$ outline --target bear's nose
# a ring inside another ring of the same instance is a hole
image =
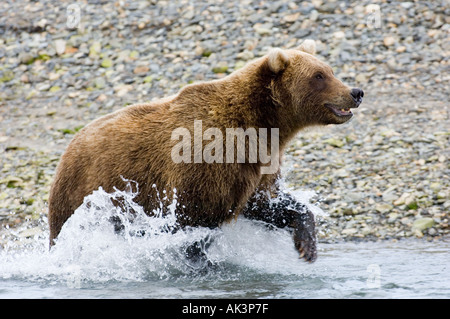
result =
[[[350,93],[354,100],[358,105],[362,102],[362,97],[363,99],[364,94],[363,90],[359,88],[352,88],[350,92]]]
[[[351,94],[353,98],[357,100],[362,99],[362,98],[364,95],[364,93],[362,89],[358,88],[352,88],[350,94]]]

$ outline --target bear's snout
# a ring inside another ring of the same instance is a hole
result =
[[[352,97],[356,105],[355,107],[357,107],[361,104],[364,93],[362,89],[358,88],[352,88],[350,92],[350,94]]]

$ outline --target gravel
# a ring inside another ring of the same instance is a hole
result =
[[[364,88],[365,99],[351,122],[344,125],[310,129],[299,134],[288,150],[284,167],[287,185],[295,189],[316,191],[312,201],[327,213],[318,217],[320,241],[393,239],[417,237],[431,240],[449,235],[450,186],[449,65],[450,1],[383,2],[379,1],[252,1],[190,1],[186,0],[170,1],[6,1],[0,3],[0,222],[2,226],[0,244],[15,237],[29,238],[43,231],[49,188],[60,156],[76,132],[91,120],[132,103],[143,102],[173,94],[188,83],[220,78],[243,66],[247,61],[266,54],[271,47],[292,48],[305,38],[316,39],[318,56],[333,67],[336,75],[349,85]]]

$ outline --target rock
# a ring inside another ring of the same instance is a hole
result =
[[[345,37],[345,33],[342,31],[337,31],[332,34],[333,39],[340,41],[342,41]]]
[[[349,172],[347,169],[343,168],[341,169],[339,169],[334,172],[335,176],[338,177],[343,178],[348,177],[350,173]]]
[[[4,70],[2,73],[0,70],[0,82],[8,82],[14,79],[14,72],[13,72],[9,70]]]
[[[394,212],[390,213],[388,215],[388,220],[387,222],[391,224],[394,223],[396,223],[394,222],[398,219],[399,215],[398,213]]]
[[[346,236],[353,235],[358,233],[358,230],[355,228],[346,228],[348,229],[343,229],[341,232],[341,234],[346,235]]]
[[[340,148],[344,146],[345,144],[345,143],[342,139],[330,138],[328,140],[327,138],[324,142],[332,146]]]
[[[242,61],[247,61],[253,59],[254,57],[254,56],[253,52],[246,50],[244,50],[244,51],[238,54],[237,57],[239,59],[244,60]]]
[[[94,79],[94,84],[97,89],[103,89],[105,87],[106,83],[105,79],[101,77]]]
[[[422,231],[421,231],[417,229],[416,228],[413,232],[414,235],[418,238],[422,238],[424,236]]]
[[[356,212],[351,208],[343,208],[342,210],[342,214],[345,216],[349,216],[356,215]]]
[[[380,6],[377,4],[368,4],[364,9],[366,15],[369,14],[373,14],[379,12],[380,12]],[[363,9],[358,9],[361,10]]]
[[[393,206],[387,203],[377,203],[375,206],[375,210],[383,214],[388,212],[392,210],[393,208]]]
[[[404,46],[400,46],[396,48],[396,52],[398,53],[402,53],[406,51],[406,47]]]
[[[322,12],[328,13],[332,13],[335,11],[339,4],[336,0],[336,2],[332,1],[328,1],[324,3],[323,2],[320,6],[316,6],[317,9]]]
[[[107,100],[108,99],[106,95],[102,93],[102,94],[99,95],[96,99],[96,101],[101,102],[103,102]]]
[[[396,39],[395,38],[391,36],[388,36],[383,39],[383,44],[387,47],[394,45],[396,43]]]
[[[218,66],[213,67],[212,71],[215,73],[226,73],[228,70],[228,66],[226,62],[222,62],[217,65]]]
[[[69,54],[69,55],[78,52],[78,49],[74,47],[66,46],[65,51],[64,53]],[[83,54],[84,56],[84,53]]]
[[[194,18],[195,16],[195,12],[193,8],[194,7],[189,7],[183,15],[183,18],[187,20],[190,20]]]
[[[42,30],[46,30],[45,29],[48,24],[48,20],[44,18],[43,18],[39,20],[36,25],[42,29]]]
[[[101,50],[101,43],[97,41],[96,41],[94,42],[93,42],[89,49],[89,56],[92,57],[97,57]]]
[[[399,206],[405,204],[405,201],[407,197],[412,196],[410,193],[406,193],[406,192],[404,193],[393,202],[393,203],[395,206]]]
[[[412,229],[413,232],[417,230],[421,232],[426,229],[433,227],[435,223],[433,219],[425,217],[426,218],[421,218],[417,219],[413,222]]]
[[[35,228],[31,228],[21,231],[18,235],[19,237],[24,238],[33,237],[42,233],[42,229],[39,227],[33,227]]]
[[[111,59],[107,58],[103,59],[101,63],[101,67],[106,68],[107,68],[111,67],[113,63]]]
[[[13,176],[9,176],[4,179],[0,180],[0,184],[6,184],[6,187],[10,188],[14,188],[19,186],[23,184],[24,181],[21,178]]]
[[[148,76],[146,76],[143,80],[144,83],[151,83],[153,81],[153,77],[150,75]]]
[[[395,72],[396,70],[397,72],[398,64],[395,58],[393,57],[389,59],[386,63],[386,64],[390,70]]]
[[[364,199],[365,195],[364,193],[360,192],[355,192],[353,191],[346,194],[346,199],[352,202],[356,202],[355,203],[359,202]]]
[[[33,89],[32,91],[31,89],[30,93],[29,91],[25,98],[27,100],[29,100],[35,96],[38,95],[38,91]]]
[[[396,187],[394,187],[387,190],[382,194],[382,198],[384,202],[393,202],[396,198],[397,200],[397,194],[396,196],[394,192],[395,188]]]
[[[412,2],[401,2],[400,5],[402,8],[409,9],[414,6],[414,3]]]
[[[448,200],[443,203],[443,208],[446,209],[450,209],[450,200]]]
[[[133,71],[134,74],[141,74],[145,75],[145,73],[147,73],[150,69],[150,68],[144,65],[139,65],[141,66],[137,66]]]
[[[312,22],[316,22],[317,21],[319,16],[319,12],[316,10],[312,10],[310,14],[309,18]]]
[[[360,73],[356,75],[355,80],[359,83],[366,83],[368,79],[368,78],[365,73]]]
[[[45,91],[49,90],[51,86],[49,86],[51,85],[47,83],[44,83],[37,85],[36,88],[38,91]]]
[[[296,21],[298,20],[300,16],[300,12],[295,12],[297,13],[289,14],[283,17],[284,21],[291,23]]]
[[[366,236],[372,233],[372,229],[370,227],[367,226],[363,227],[360,231],[360,233],[364,236]]]
[[[129,54],[129,58],[133,60],[135,60],[139,58],[139,51],[135,50],[131,51]]]
[[[444,191],[440,191],[436,194],[436,198],[439,200],[440,199],[444,199],[444,200],[448,198],[449,198],[449,193]]]
[[[404,203],[408,208],[409,209],[417,209],[418,206],[417,203],[416,199],[414,195],[409,195],[411,196],[406,197],[404,201]]]
[[[240,61],[242,60],[238,61],[235,63],[234,69],[237,70],[241,68],[246,65],[246,62],[244,61]]]
[[[50,87],[49,92],[53,92],[51,93],[57,92],[61,90],[61,87],[55,85],[55,86]]]
[[[54,72],[50,72],[48,75],[48,79],[51,81],[53,81],[57,80],[60,76],[60,74]]]
[[[253,28],[258,34],[262,36],[267,35],[271,35],[272,33],[272,29],[271,31],[272,25],[273,24],[264,24],[258,23],[254,25]]]
[[[65,53],[66,47],[66,41],[61,39],[58,39],[54,41],[55,50],[58,55],[61,55]]]
[[[30,63],[34,62],[34,57],[31,53],[27,52],[21,52],[19,55],[19,59],[22,64],[32,64]]]
[[[430,184],[430,189],[434,192],[436,193],[440,191],[442,187],[441,183],[437,182],[432,182],[434,183]]]
[[[125,95],[130,91],[131,91],[133,87],[130,85],[126,84],[124,85],[120,85],[114,88],[115,91],[117,96],[120,97],[124,96]]]

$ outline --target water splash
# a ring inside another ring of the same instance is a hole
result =
[[[200,228],[188,228],[172,232],[176,225],[176,215],[177,197],[169,199],[163,194],[160,207],[153,212],[154,216],[150,218],[134,200],[138,192],[138,186],[130,182],[126,190],[107,193],[101,188],[86,197],[83,203],[65,223],[53,247],[49,250],[47,232],[35,237],[31,244],[18,249],[12,244],[0,251],[0,279],[19,278],[27,280],[79,287],[94,282],[141,282],[151,280],[172,280],[203,275],[212,269],[217,276],[222,268],[231,266],[273,273],[298,271],[299,261],[290,234],[287,230],[270,230],[261,222],[251,221],[241,218],[218,229]],[[205,257],[200,263],[194,263],[186,257],[186,248],[198,242],[203,243],[202,251]],[[296,193],[302,201],[307,200],[311,194]]]
[[[363,298],[448,297],[448,281],[445,275],[449,267],[448,254],[449,242],[435,243],[420,242],[390,243],[359,243],[323,244],[319,246],[320,256],[314,264],[309,264],[299,259],[290,234],[286,229],[272,229],[264,223],[241,218],[218,229],[190,228],[172,233],[167,231],[175,222],[171,213],[177,205],[173,199],[165,202],[172,207],[168,214],[149,217],[133,200],[138,190],[130,189],[109,194],[100,189],[90,195],[64,226],[56,244],[49,251],[48,242],[48,231],[34,235],[32,239],[22,239],[10,243],[0,250],[0,297],[17,298],[201,298],[209,297],[266,298]],[[185,257],[186,247],[196,242],[209,240],[209,247],[204,250],[207,262],[193,263]],[[380,283],[375,289],[367,284],[371,274],[366,271],[373,265],[377,265],[380,273]],[[118,233],[110,219],[118,214],[123,226]],[[312,193],[300,193],[295,194],[304,202]],[[112,205],[111,199],[122,200],[121,205]],[[41,226],[48,230],[47,220],[43,217]]]

